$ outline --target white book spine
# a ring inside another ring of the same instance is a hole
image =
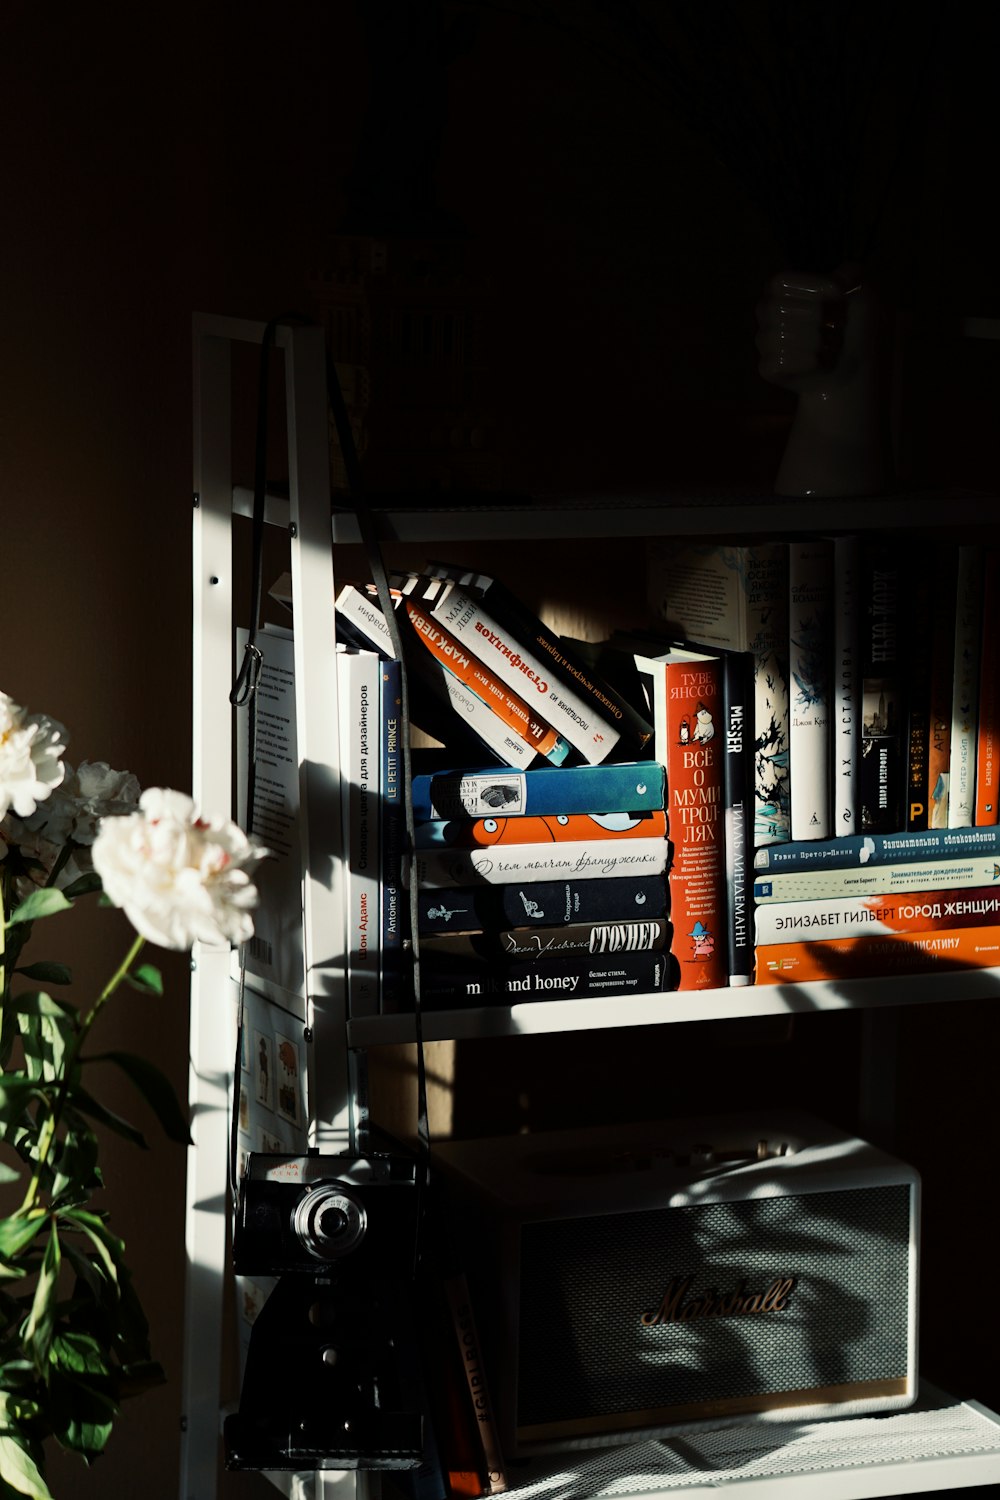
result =
[[[256,876],[261,900],[255,915],[253,936],[246,945],[247,973],[265,978],[293,994],[304,994],[301,851],[299,820],[299,767],[297,758],[293,644],[290,632],[279,634],[274,627],[266,627],[256,638],[262,657],[257,695],[253,832],[271,852]],[[244,823],[250,749],[248,741],[251,726],[244,714],[237,721],[237,757],[238,819]],[[240,661],[249,633],[243,628],[236,633]]]
[[[975,814],[975,775],[978,731],[979,667],[981,642],[983,567],[983,553],[980,547],[970,544],[959,547],[957,576],[952,714],[948,800],[948,827],[955,828],[973,826]]]
[[[387,657],[394,658],[396,654],[389,629],[380,606],[354,585],[347,584],[336,595],[336,608],[372,641],[373,645],[384,652]]]
[[[945,929],[949,926],[987,926],[996,924],[1000,913],[1000,890],[942,892],[932,891],[887,893],[825,899],[821,902],[805,901],[783,902],[760,905],[755,912],[755,934],[758,945],[801,941],[812,942],[841,938],[880,936]]]
[[[631,838],[590,841],[496,846],[490,849],[462,850],[443,848],[415,852],[408,875],[424,888],[441,889],[483,884],[658,875],[665,873],[669,846],[666,838]]]
[[[832,753],[832,834],[838,837],[858,832],[858,770],[860,725],[859,544],[855,536],[840,536],[833,540],[833,718],[831,739]]]
[[[420,579],[424,586],[420,602],[451,635],[460,640],[496,677],[525,700],[538,705],[539,716],[560,733],[591,765],[604,761],[621,738],[618,730],[595,714],[591,706],[563,683],[553,680],[545,663],[498,625],[474,597],[451,581]]]
[[[788,548],[784,542],[742,548],[740,577],[745,603],[745,636],[754,661],[754,814],[753,843],[757,847],[790,839],[788,620]]]
[[[352,1018],[371,1017],[379,1012],[380,867],[379,848],[380,746],[381,730],[379,657],[374,653],[344,650],[339,654],[338,689],[340,693],[342,808],[348,857],[346,921],[347,989],[349,1013]]]
[[[514,735],[488,705],[445,668],[441,666],[441,677],[452,708],[464,719],[480,738],[500,759],[503,764],[511,767],[525,769],[536,761],[537,751],[527,742]]]
[[[830,544],[822,538],[789,543],[789,674],[790,708],[789,732],[791,836],[794,841],[824,839],[831,836],[830,755],[830,672],[832,648],[831,608],[832,602],[832,560]]]

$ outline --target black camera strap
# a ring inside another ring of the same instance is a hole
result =
[[[406,851],[412,851],[415,846],[415,824],[412,797],[412,766],[408,727],[410,719],[407,661],[382,554],[377,524],[364,489],[355,442],[334,359],[327,349],[326,361],[328,397],[348,482],[348,489],[378,600],[387,625],[394,654],[400,665],[401,719],[406,731],[401,736],[403,773],[402,784]],[[416,1048],[417,1102],[416,1136],[418,1153],[418,1178],[422,1186],[426,1182],[429,1166],[430,1139],[422,1019],[417,882],[411,879],[408,886],[411,946],[414,1030]]]
[[[232,706],[247,709],[247,772],[245,826],[248,832],[253,828],[256,779],[256,699],[262,654],[257,644],[263,595],[263,548],[267,469],[268,383],[270,355],[276,329],[281,323],[311,323],[311,319],[288,315],[269,321],[262,337],[257,399],[252,540],[252,592],[251,619],[243,660],[230,694]],[[380,605],[400,669],[401,722],[410,724],[407,662],[382,555],[376,518],[365,494],[356,446],[335,363],[328,350],[326,360],[327,396],[347,476],[348,492]],[[420,1261],[423,1192],[429,1172],[430,1137],[421,1002],[418,908],[416,883],[409,883],[414,1032],[416,1048],[417,1101],[416,1135],[419,1201],[414,1266]],[[239,1192],[238,1143],[239,1087],[244,1026],[245,946],[241,954],[230,1171],[233,1196]],[[408,732],[401,735],[403,777],[402,782],[406,850],[414,848],[414,818],[412,798],[412,766]]]

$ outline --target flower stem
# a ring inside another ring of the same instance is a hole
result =
[[[42,1125],[34,1170],[18,1214],[24,1216],[30,1211],[39,1195],[41,1184],[41,1172],[48,1162],[68,1095],[71,1075],[82,1048],[101,1010],[123,982],[146,942],[142,935],[136,935],[125,957],[106,984],[80,1025],[63,1059],[58,1089],[49,1114]]]

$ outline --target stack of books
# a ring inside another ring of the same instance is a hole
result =
[[[439,1007],[652,992],[672,988],[666,873],[668,852],[663,767],[653,760],[562,768],[462,770],[413,777],[416,842],[409,875],[417,884],[422,996],[428,1003]]]
[[[944,967],[967,968],[1000,965],[1000,827],[972,827],[961,829],[862,835],[816,843],[790,843],[756,851],[753,890],[758,984],[861,977],[890,973],[917,973]]]
[[[663,767],[640,753],[651,743],[653,728],[626,695],[609,685],[581,652],[548,628],[495,580],[437,564],[426,572],[395,575],[390,584],[411,678],[410,711],[412,722],[439,740],[451,766],[474,738],[479,754],[462,769],[414,776],[415,847],[402,872],[418,886],[422,997],[437,1006],[664,990],[672,986],[665,872],[669,855]],[[385,830],[373,837],[372,816],[390,817],[398,849],[401,810],[365,794],[360,689],[349,691],[343,755],[350,895],[348,988],[352,1015],[372,1014],[357,937],[363,920],[362,895],[353,893],[361,848],[386,850]],[[396,668],[388,626],[370,589],[348,584],[337,593],[337,621],[346,683],[371,670]],[[398,1008],[397,951],[393,948],[381,996],[375,1002],[381,1010]],[[395,899],[398,931],[406,903]],[[482,770],[486,750],[498,763]]]

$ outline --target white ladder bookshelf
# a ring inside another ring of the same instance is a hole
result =
[[[302,996],[270,995],[301,1019],[306,1043],[311,1145],[338,1150],[350,1145],[356,1075],[351,1051],[411,1039],[412,1019],[394,1016],[347,1022],[343,975],[336,666],[333,652],[306,646],[334,639],[334,543],[358,540],[355,520],[331,513],[323,334],[316,328],[279,326],[275,343],[285,362],[290,494],[267,502],[267,524],[286,530],[291,540],[297,728],[302,825],[304,970]],[[726,1428],[676,1445],[648,1441],[541,1462],[512,1474],[511,1500],[584,1500],[609,1495],[657,1500],[725,1487],[764,1500],[789,1500],[806,1483],[814,1500],[845,1500],[1000,1484],[1000,1419],[974,1401],[958,1400],[927,1387],[912,1411],[868,1419]],[[222,1307],[227,1278],[227,1171],[238,980],[230,951],[201,945],[192,956],[190,1097],[193,1141],[188,1157],[181,1500],[215,1500],[219,1484],[221,1414],[224,1400]],[[232,468],[231,373],[233,348],[260,347],[263,324],[199,315],[194,323],[194,794],[204,809],[227,811],[233,806],[233,712],[228,699],[234,673],[233,521],[249,514],[248,492],[235,486]],[[859,1007],[869,1014],[873,1057],[893,1007],[941,1000],[941,980],[930,976],[719,992],[692,1000],[684,995],[540,1004],[425,1016],[427,1040],[669,1024],[744,1016]],[[532,536],[560,536],[571,513],[577,536],[662,535],[725,530],[753,515],[761,528],[783,526],[788,503],[764,496],[755,510],[724,497],[710,504],[670,500],[400,512],[382,517],[385,537],[406,541],[489,538],[499,525]],[[377,1474],[319,1472],[268,1476],[291,1500],[378,1500],[384,1488]],[[997,993],[1000,971],[984,970],[950,977],[947,999]],[[838,508],[839,525],[878,526],[882,512],[870,503]],[[952,521],[981,517],[981,499],[958,498]]]

